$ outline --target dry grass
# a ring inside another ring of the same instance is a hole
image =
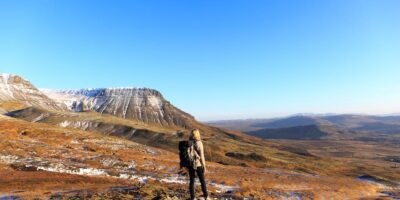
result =
[[[28,199],[32,199],[46,196],[50,196],[60,191],[77,190],[92,189],[94,188],[100,191],[111,187],[112,186],[120,186],[132,184],[134,183],[132,182],[102,177],[88,177],[76,175],[47,172],[42,171],[34,172],[30,172],[7,170],[2,170],[0,173],[0,189],[1,193],[7,193],[16,195]]]
[[[333,175],[348,175],[352,176],[369,175],[384,179],[393,182],[400,182],[400,167],[393,167],[396,163],[385,160],[386,156],[393,156],[400,155],[400,149],[398,144],[369,142],[354,141],[354,140],[349,139],[347,140],[329,140],[307,141],[276,140],[275,142],[281,145],[306,150],[312,154],[319,157],[333,160],[336,166],[326,171],[326,174]]]
[[[175,175],[178,171],[178,156],[174,153],[160,149],[149,147],[115,137],[111,137],[96,133],[58,127],[40,123],[31,123],[16,119],[1,117],[0,122],[0,140],[5,142],[0,143],[0,153],[28,157],[33,156],[48,159],[64,160],[86,158],[100,156],[107,158],[115,158],[122,163],[127,163],[133,160],[137,163],[136,169],[138,172],[152,174],[156,176]],[[251,144],[247,147],[240,146],[241,143],[232,141],[231,149],[236,150],[252,148],[266,156],[273,167],[267,169],[252,167],[227,166],[215,163],[209,162],[209,171],[207,179],[216,183],[240,187],[234,192],[236,197],[250,197],[264,199],[273,199],[279,194],[291,194],[295,192],[314,199],[330,198],[335,199],[367,197],[376,195],[377,186],[339,175],[335,176],[326,176],[322,173],[318,175],[309,175],[302,173],[295,173],[292,169],[320,164],[316,169],[324,168],[325,161],[312,160],[307,163],[305,158],[293,156],[296,154],[288,153],[282,157],[286,159],[279,159],[279,153],[286,153],[272,148],[270,152],[262,152],[264,148],[256,144]],[[101,177],[90,177],[42,172],[28,172],[12,171],[2,163],[0,167],[2,175],[8,175],[0,183],[0,192],[19,195],[24,194],[47,195],[57,191],[72,190],[76,188],[96,188],[100,190],[111,186],[135,184],[135,182],[122,179],[112,179]],[[147,191],[181,191],[184,195],[187,185],[169,184],[157,181],[149,181]],[[86,159],[79,162],[93,168],[108,169],[98,160]],[[216,195],[218,188],[211,186],[211,192]],[[120,144],[124,148],[115,148],[115,144]],[[279,167],[287,164],[286,168]],[[55,177],[54,181],[48,177]],[[112,165],[109,169],[113,169]]]
[[[206,146],[205,153],[207,159],[214,162],[222,163],[232,165],[258,167],[262,168],[267,167],[279,168],[297,171],[320,174],[324,174],[332,169],[339,167],[331,164],[331,159],[320,159],[316,157],[302,156],[291,152],[279,150],[274,143],[264,141],[258,138],[252,137],[239,132],[223,129],[207,126],[201,124],[193,121],[193,126],[200,129]],[[112,126],[119,125],[127,128],[142,129],[148,130],[154,133],[154,137],[149,134],[145,136],[141,136],[133,138],[136,142],[143,144],[168,150],[175,153],[177,152],[177,145],[179,140],[187,139],[187,134],[188,130],[183,130],[187,133],[180,137],[175,134],[177,130],[182,130],[182,128],[176,127],[163,127],[152,125],[147,125],[141,122],[123,119],[109,115],[104,115],[94,112],[77,113],[53,111],[52,112],[36,109],[35,113],[38,117],[41,112],[46,113],[50,116],[39,122],[47,124],[58,125],[65,121],[100,123]],[[268,159],[263,160],[239,159],[225,156],[227,152],[238,152],[244,154],[255,154]],[[88,129],[90,130],[105,134],[110,134],[110,128],[93,127]],[[32,113],[29,111],[29,116],[25,117],[28,120],[32,120]],[[118,135],[123,138],[128,136],[122,133]],[[87,130],[87,126],[82,126],[81,129]]]
[[[27,106],[21,103],[22,102],[14,101],[0,101],[0,108],[1,108],[8,112],[11,111],[23,109],[27,107]]]

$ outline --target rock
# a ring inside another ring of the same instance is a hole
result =
[[[12,164],[11,163],[10,167],[15,170],[20,171],[38,171],[37,167],[29,165],[20,164],[16,163]]]
[[[133,160],[132,160],[129,165],[128,168],[130,170],[134,170],[136,167],[136,162]]]
[[[83,112],[84,110],[83,106],[83,102],[81,101],[75,101],[71,104],[70,108],[72,111],[77,112]]]
[[[113,170],[107,170],[106,173],[111,176],[115,177],[119,177],[120,175],[121,174],[117,171]]]
[[[22,136],[27,136],[28,134],[28,132],[26,131],[21,131],[20,134]]]
[[[82,147],[83,150],[92,152],[96,152],[96,150],[90,147],[85,145],[85,146]]]

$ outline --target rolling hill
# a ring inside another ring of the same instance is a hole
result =
[[[292,116],[284,118],[261,119],[247,120],[241,120],[219,121],[208,122],[208,124],[235,130],[239,130],[243,132],[252,132],[264,129],[276,129],[297,127],[313,125],[318,126],[330,126],[339,129],[343,132],[362,132],[382,134],[400,134],[400,116],[383,116],[342,114],[340,115],[312,115],[308,116],[306,115]]]
[[[266,139],[287,139],[308,140],[313,140],[320,139],[323,137],[328,135],[329,133],[321,129],[321,127],[316,125],[306,125],[304,126],[298,126],[286,128],[267,129],[263,129],[255,131],[248,132],[250,135]]]

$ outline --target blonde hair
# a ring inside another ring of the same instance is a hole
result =
[[[199,129],[194,129],[191,131],[190,138],[191,139],[195,139],[193,140],[201,141],[201,138]]]

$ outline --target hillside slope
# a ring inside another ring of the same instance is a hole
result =
[[[189,130],[177,127],[166,127],[150,125],[139,121],[124,119],[110,115],[101,114],[96,112],[85,112],[81,113],[61,112],[50,111],[32,107],[11,112],[6,115],[16,118],[41,124],[49,124],[64,127],[96,132],[106,135],[116,136],[146,145],[160,148],[177,153],[178,142],[188,138]],[[314,160],[312,163],[305,162],[310,156],[296,156],[290,152],[280,151],[271,143],[237,132],[203,125],[198,123],[192,125],[201,130],[204,143],[206,147],[205,153],[206,159],[212,161],[228,165],[254,166],[261,167],[283,167],[289,169],[294,169],[292,165],[286,165],[283,163],[297,162],[296,170],[313,171],[319,171],[319,173],[326,170],[321,167],[316,167],[316,163],[320,163],[322,167],[326,161],[310,157]],[[244,154],[253,154],[264,159],[246,159],[228,156],[229,152],[234,152]]]
[[[164,150],[143,145],[116,137],[106,136],[92,132],[60,127],[46,124],[28,122],[7,117],[0,116],[0,140],[5,142],[0,143],[0,193],[2,198],[13,199],[20,197],[24,199],[137,199],[149,199],[188,198],[187,187],[187,177],[178,175],[179,159],[177,155]],[[219,199],[241,199],[245,198],[254,199],[316,199],[331,198],[338,199],[349,198],[354,199],[376,196],[379,185],[359,181],[349,177],[341,176],[316,176],[292,172],[280,169],[270,170],[255,168],[223,165],[216,163],[208,162],[208,174],[207,179],[211,197]]]
[[[298,126],[286,128],[268,129],[263,129],[255,131],[248,132],[248,134],[258,137],[266,139],[290,139],[307,140],[320,139],[323,137],[328,135],[329,133],[322,130],[320,126],[314,125],[307,125],[305,126]]]
[[[6,103],[11,104],[22,106],[34,106],[54,110],[62,110],[66,108],[58,105],[54,100],[49,98],[44,94],[40,91],[28,81],[19,76],[15,75],[7,74],[0,74],[0,101],[2,105]]]

